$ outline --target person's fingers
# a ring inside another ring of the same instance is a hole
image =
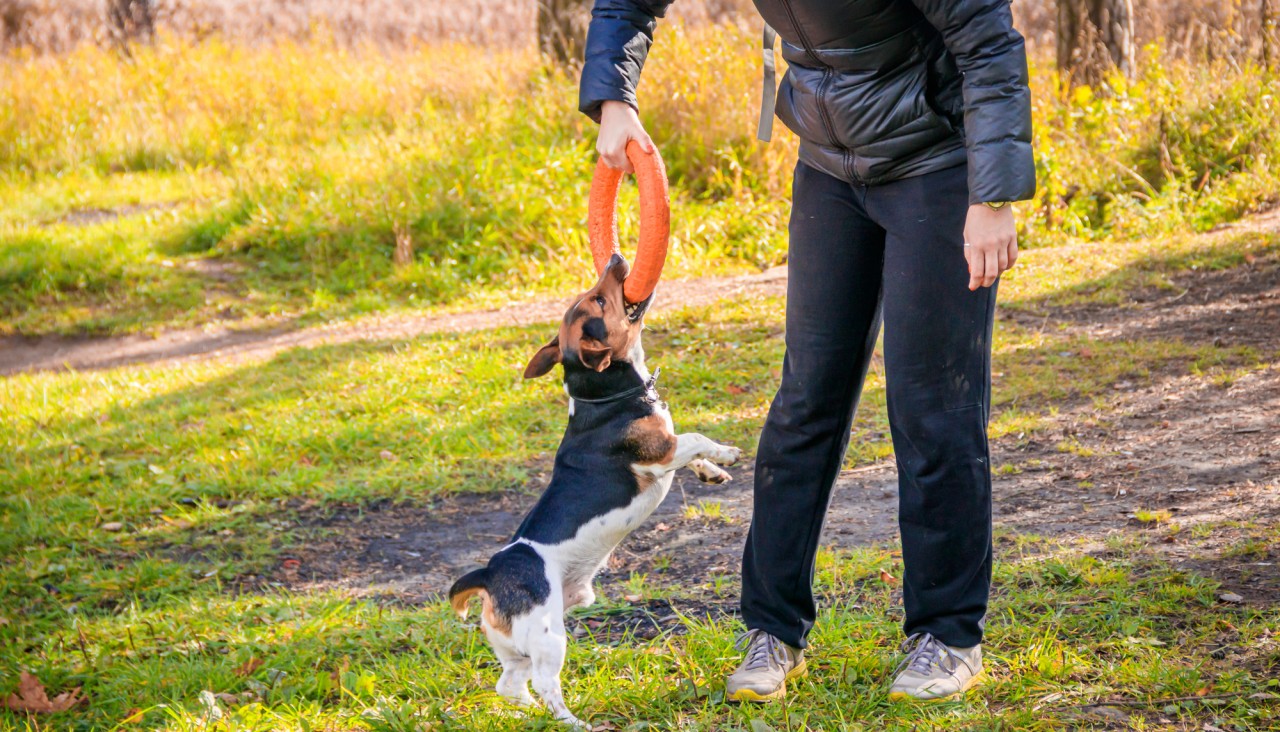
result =
[[[966,243],[964,249],[965,257],[968,264],[968,269],[970,277],[968,288],[972,291],[977,289],[981,282],[984,270],[985,261],[981,254],[975,250],[971,243]]]
[[[626,173],[634,173],[633,168],[625,152],[627,140],[624,137],[620,144],[611,142],[609,143],[601,142],[598,147],[598,151],[601,157],[606,163],[610,167],[621,170]]]
[[[985,265],[982,282],[982,287],[990,287],[996,280],[1000,272],[999,267],[999,258],[997,248],[988,246],[984,250]]]
[[[998,273],[1003,273],[1010,268],[1008,246],[1002,245],[997,248]]]
[[[1019,255],[1019,251],[1016,238],[1009,243],[1008,250],[1009,268],[1013,267],[1018,259]]]

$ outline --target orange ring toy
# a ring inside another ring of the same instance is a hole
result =
[[[650,152],[644,152],[639,143],[633,140],[627,144],[626,153],[635,170],[640,194],[640,228],[636,254],[623,288],[624,298],[628,304],[640,303],[650,297],[657,285],[667,254],[670,236],[670,215],[668,185],[665,167],[656,147]],[[617,229],[617,197],[623,172],[610,167],[601,159],[597,164],[590,191],[588,224],[589,242],[597,273],[602,274],[612,254],[620,252]]]

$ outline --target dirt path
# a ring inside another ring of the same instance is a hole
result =
[[[286,349],[344,343],[362,340],[399,340],[432,333],[458,332],[556,321],[570,304],[567,298],[541,300],[476,311],[437,314],[372,317],[352,322],[302,328],[236,328],[227,324],[124,336],[0,336],[0,376],[33,371],[103,369],[138,363],[156,364],[195,360],[243,360],[267,358]],[[758,274],[665,281],[658,292],[659,306],[665,303],[698,306],[731,297],[785,294],[787,271],[785,265]],[[1218,231],[1280,231],[1280,206],[1266,212],[1222,227]]]
[[[1056,327],[1102,340],[1130,341],[1174,337],[1228,347],[1246,344],[1266,356],[1267,366],[1243,372],[1225,383],[1188,373],[1186,363],[1175,363],[1137,385],[1117,382],[1103,409],[1086,396],[1063,404],[1051,428],[1023,441],[1011,436],[994,442],[995,519],[999,532],[1085,540],[1087,549],[1105,553],[1107,536],[1121,535],[1147,540],[1167,559],[1212,577],[1251,603],[1280,605],[1280,548],[1273,539],[1280,517],[1280,345],[1280,261],[1270,259],[1223,272],[1188,272],[1176,277],[1177,289],[1138,293],[1143,300],[1131,307],[1058,309],[1051,314]],[[383,505],[352,507],[328,515],[302,514],[308,549],[295,557],[299,566],[273,579],[298,588],[336,587],[360,595],[391,595],[401,600],[424,601],[439,595],[458,574],[480,563],[505,542],[544,484],[536,481],[517,494],[464,496],[442,500],[426,508]],[[683,473],[665,504],[621,546],[600,583],[616,599],[633,573],[646,574],[650,583],[709,592],[717,577],[735,581],[743,538],[750,520],[752,472],[749,465],[731,469],[735,481],[724,487],[705,486]],[[844,473],[838,480],[822,542],[826,547],[856,547],[895,538],[897,487],[894,465],[883,463]],[[1042,316],[1010,313],[1001,317],[1042,322]],[[731,591],[718,609],[732,612]],[[636,614],[636,623],[651,615],[652,607]],[[680,409],[678,391],[671,395],[674,412]]]
[[[478,311],[416,316],[372,317],[353,322],[305,328],[243,329],[220,326],[167,331],[160,334],[98,337],[72,336],[0,337],[0,376],[32,371],[103,369],[138,363],[170,363],[188,360],[233,360],[266,358],[287,349],[346,343],[361,340],[399,340],[432,333],[458,332],[558,321],[570,304],[568,298],[543,300]],[[660,302],[697,306],[708,304],[726,297],[783,294],[786,284],[786,266],[756,274],[664,282],[658,294]]]

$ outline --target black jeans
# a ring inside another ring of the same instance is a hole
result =
[[[906,633],[930,632],[950,646],[969,647],[981,641],[991,574],[991,489],[987,435],[991,339],[996,287],[969,291],[962,236],[968,205],[965,166],[870,187],[846,183],[800,163],[794,175],[783,375],[760,438],[756,468],[753,519],[744,552],[742,610],[746,627],[763,630],[796,647],[804,647],[817,613],[812,592],[815,555],[832,489],[850,438],[851,424],[882,320],[885,326],[884,355],[889,420],[899,476]]]

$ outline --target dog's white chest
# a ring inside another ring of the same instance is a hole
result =
[[[627,505],[609,511],[588,521],[568,540],[552,545],[542,545],[537,548],[541,554],[562,567],[566,581],[588,580],[595,574],[616,546],[649,517],[666,496],[672,481],[673,476],[669,473],[655,479]]]

